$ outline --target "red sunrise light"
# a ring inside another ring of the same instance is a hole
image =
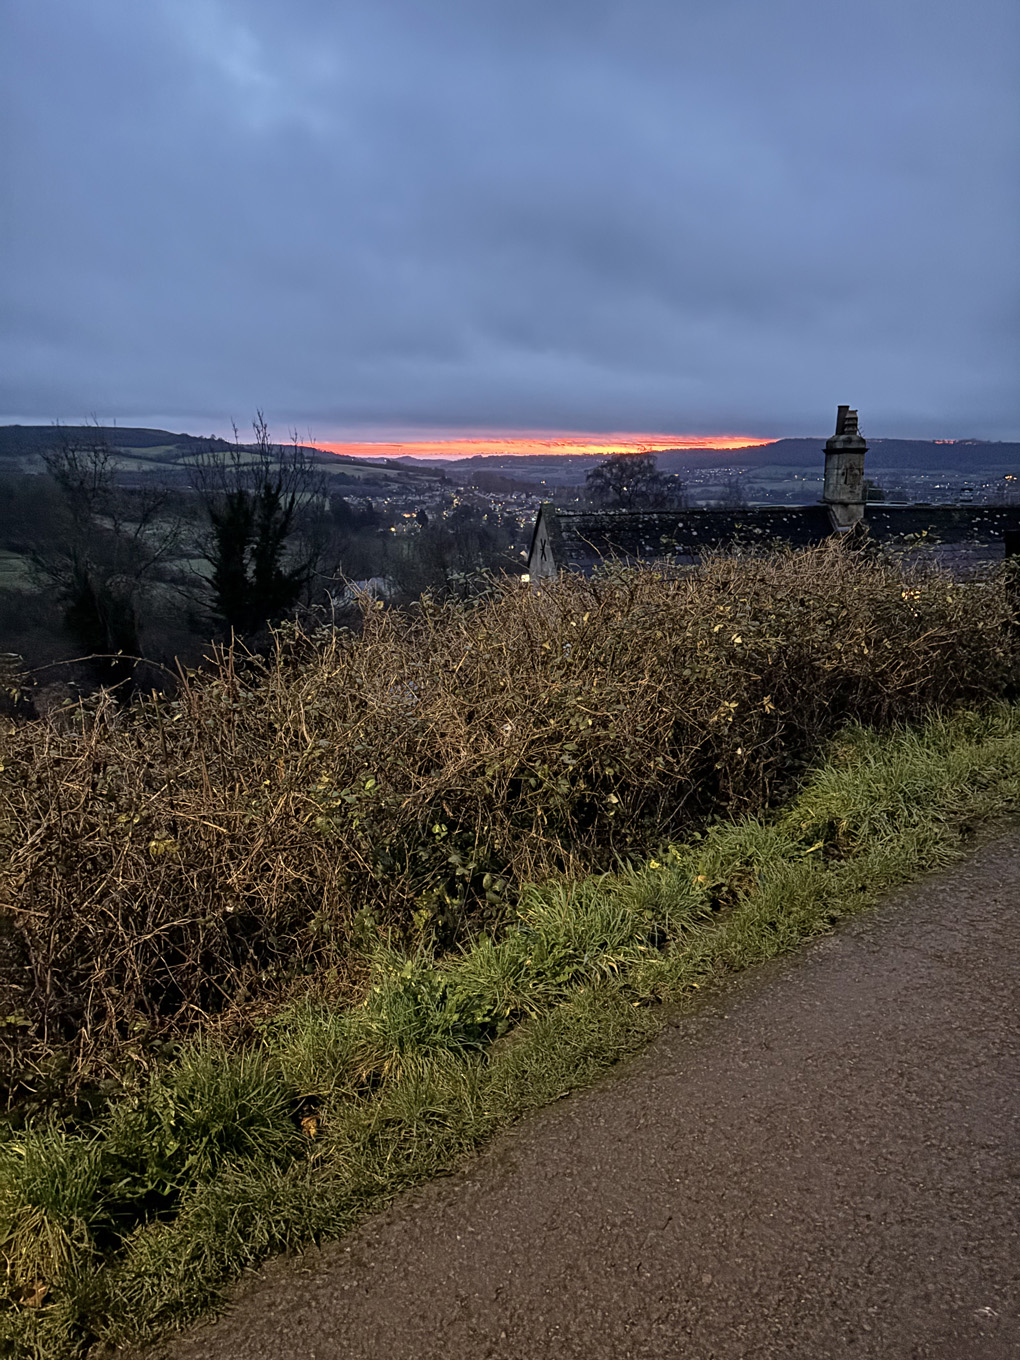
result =
[[[317,448],[357,458],[419,457],[424,458],[466,458],[481,455],[572,455],[605,456],[612,454],[687,449],[729,450],[769,444],[776,440],[744,435],[685,435],[662,433],[623,433],[595,434],[579,432],[519,432],[473,434],[454,438],[412,438],[396,441],[314,441]]]

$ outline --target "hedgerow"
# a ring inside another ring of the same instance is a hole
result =
[[[712,559],[688,574],[620,570],[590,581],[568,576],[536,591],[506,582],[472,604],[425,599],[406,611],[366,604],[361,630],[280,629],[269,656],[218,648],[200,670],[184,673],[175,695],[140,697],[126,711],[105,693],[35,722],[8,721],[0,737],[0,1009],[8,1096],[29,1111],[79,1088],[144,1072],[171,1045],[216,1020],[243,1028],[281,999],[310,989],[342,999],[362,994],[366,944],[427,942],[442,951],[497,930],[515,908],[521,885],[557,875],[580,876],[641,855],[720,816],[759,812],[786,796],[835,732],[851,720],[875,728],[1013,692],[1020,670],[1008,570],[967,582],[831,544],[804,552]]]

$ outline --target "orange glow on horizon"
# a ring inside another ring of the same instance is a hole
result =
[[[574,432],[516,432],[465,436],[457,438],[410,438],[400,441],[312,441],[317,449],[363,459],[408,457],[461,459],[479,455],[574,455],[605,456],[618,453],[635,453],[682,449],[715,450],[721,451],[765,445],[778,441],[754,436],[720,435],[703,436],[643,433],[614,433],[602,435]]]

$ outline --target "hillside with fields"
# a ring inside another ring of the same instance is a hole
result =
[[[61,440],[81,441],[100,440],[110,448],[118,478],[122,484],[155,482],[185,487],[193,480],[194,464],[210,453],[225,454],[234,444],[211,435],[206,437],[155,429],[97,425],[77,426],[36,426],[0,425],[0,471],[41,473],[45,468],[44,455],[59,446]],[[432,486],[443,474],[434,468],[421,466],[390,466],[319,451],[310,446],[298,445],[304,455],[336,485],[349,484],[353,494],[378,495]]]

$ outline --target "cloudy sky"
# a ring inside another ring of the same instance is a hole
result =
[[[326,439],[500,430],[655,431],[773,435],[829,433],[837,402],[856,404],[868,435],[1020,438],[1018,310],[1020,7],[1008,0],[493,0],[1,0],[3,210],[0,249],[0,421],[107,419],[207,432],[264,409],[272,424]]]

